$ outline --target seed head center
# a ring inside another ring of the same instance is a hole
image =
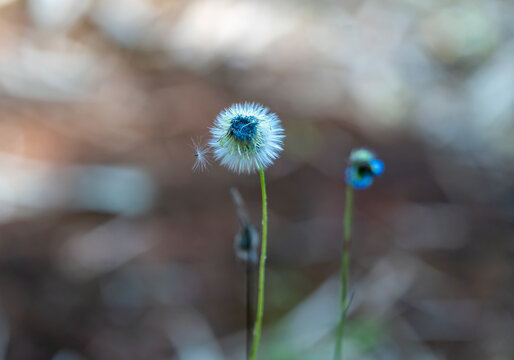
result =
[[[239,115],[231,120],[231,124],[229,130],[229,134],[233,136],[236,140],[243,141],[250,141],[254,139],[256,135],[257,131],[257,126],[258,120],[253,116],[243,116]]]

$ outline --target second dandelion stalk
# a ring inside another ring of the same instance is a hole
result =
[[[365,189],[371,185],[375,177],[381,175],[384,170],[384,164],[381,160],[377,159],[373,153],[365,149],[356,149],[351,152],[349,160],[349,164],[345,172],[346,190],[346,201],[343,225],[344,226],[342,247],[341,264],[341,280],[340,305],[336,335],[334,356],[334,360],[341,360],[342,356],[344,332],[347,312],[349,306],[348,295],[350,264],[350,250],[352,235],[352,222],[354,203],[354,189]]]
[[[346,189],[346,201],[343,225],[344,226],[342,251],[341,260],[341,288],[339,320],[337,328],[334,360],[341,360],[346,313],[348,306],[347,297],[348,299],[348,285],[350,266],[350,249],[352,229],[353,204],[354,202],[354,190],[351,184],[347,184]]]

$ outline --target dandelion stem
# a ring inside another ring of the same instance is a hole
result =
[[[258,350],[261,333],[263,313],[264,301],[265,268],[267,244],[267,201],[265,181],[264,171],[261,166],[259,169],[261,183],[262,201],[262,236],[260,260],[259,271],[258,296],[257,305],[257,311],[254,332],[253,343],[250,358],[250,360],[255,360]]]
[[[350,262],[350,250],[352,227],[352,220],[354,200],[354,190],[352,184],[347,184],[346,191],[346,201],[344,219],[344,224],[341,266],[341,293],[339,314],[339,318],[336,335],[334,360],[341,360],[342,358],[343,341],[345,321],[348,303],[347,301],[348,285]]]
[[[252,341],[251,329],[252,325],[252,309],[253,311],[252,302],[252,271],[253,265],[250,257],[251,255],[249,252],[246,262],[246,359],[249,359],[250,355],[250,345]]]

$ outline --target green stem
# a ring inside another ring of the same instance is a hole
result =
[[[344,330],[346,313],[348,304],[347,301],[348,285],[350,262],[350,250],[352,227],[352,221],[354,197],[354,190],[351,184],[347,184],[346,191],[346,201],[344,219],[344,224],[341,266],[341,293],[339,315],[339,320],[337,328],[336,337],[334,360],[342,360],[342,354]]]
[[[259,169],[261,183],[262,201],[262,235],[261,250],[259,270],[258,297],[256,321],[254,331],[253,345],[251,351],[250,360],[255,360],[257,354],[261,333],[263,313],[264,301],[265,268],[267,243],[267,201],[265,181],[264,172],[262,168]]]

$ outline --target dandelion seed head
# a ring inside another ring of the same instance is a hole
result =
[[[381,175],[385,168],[383,161],[376,158],[374,153],[366,149],[356,149],[350,154],[349,163],[345,173],[345,181],[357,189],[363,189],[368,187],[372,184],[374,177]]]
[[[282,150],[283,132],[278,116],[262,105],[254,103],[245,102],[231,105],[219,114],[210,130],[212,137],[209,143],[214,152],[214,156],[222,165],[235,172],[243,172],[250,173],[257,170],[261,167],[265,168],[272,164]]]

